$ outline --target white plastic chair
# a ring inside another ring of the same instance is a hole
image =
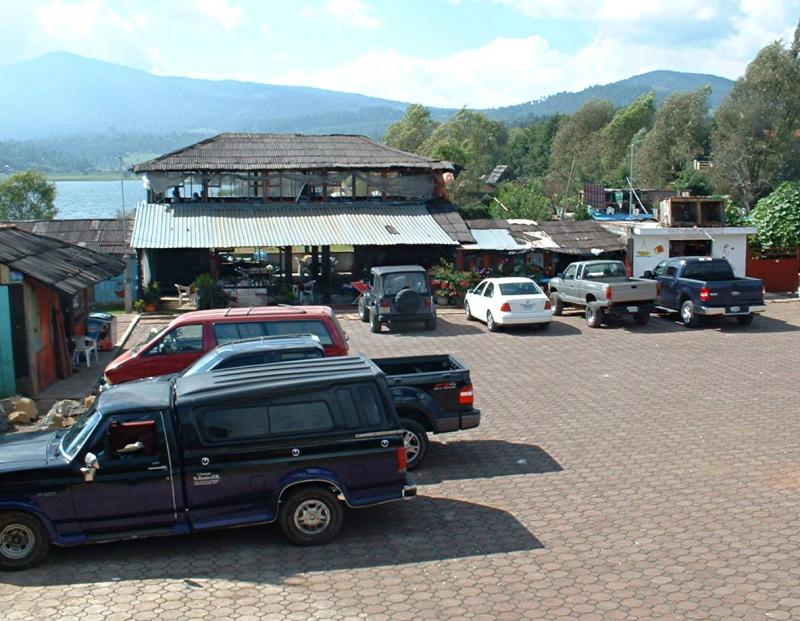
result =
[[[183,306],[185,300],[191,304],[196,306],[196,295],[192,291],[192,287],[183,285],[175,284],[175,287],[178,293],[179,301],[179,306]]]
[[[313,280],[305,283],[303,289],[300,293],[300,300],[301,304],[314,304],[314,295],[313,288],[317,282]]]
[[[75,347],[72,357],[72,362],[73,366],[78,366],[82,354],[85,358],[87,368],[91,366],[91,356],[94,352],[95,362],[98,362],[98,352],[96,339],[86,336],[73,336],[71,339]]]

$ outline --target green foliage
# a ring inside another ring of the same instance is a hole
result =
[[[509,136],[508,163],[517,177],[541,177],[545,175],[548,169],[549,161],[554,138],[564,117],[557,115],[541,121],[537,121],[526,127],[512,129]]]
[[[144,309],[146,302],[142,299],[137,299],[133,304],[133,309],[138,313],[142,313]]]
[[[200,310],[226,307],[230,302],[230,296],[223,288],[217,280],[213,278],[210,274],[205,273],[198,276],[192,286],[197,288],[198,300],[197,306]]]
[[[429,109],[419,104],[413,104],[408,107],[403,118],[389,126],[383,141],[391,147],[414,153],[418,151],[424,142],[430,138],[438,124],[432,119]]]
[[[507,182],[500,185],[497,194],[497,201],[493,201],[489,204],[488,208],[491,218],[506,219],[512,218],[516,219],[547,220],[552,219],[553,211],[551,198],[547,195],[540,179],[531,179],[523,185],[517,182]]]
[[[784,182],[772,193],[768,197],[760,199],[750,215],[752,223],[759,229],[754,240],[763,248],[797,248],[800,244],[800,182]]]
[[[142,301],[146,304],[155,304],[157,305],[160,301],[161,296],[160,285],[157,281],[152,281],[149,285],[144,291],[142,295]]]
[[[592,215],[589,206],[584,203],[579,203],[575,208],[573,213],[574,215],[573,219],[577,221],[582,221],[591,219]]]
[[[474,271],[465,271],[457,270],[453,264],[443,259],[433,268],[432,281],[435,295],[443,297],[454,298],[459,301],[463,299],[468,289],[472,288],[480,282],[481,278],[480,274]]]
[[[705,174],[691,168],[682,171],[674,181],[673,186],[677,191],[690,191],[693,196],[710,196],[714,194],[714,187],[709,177]]]
[[[693,161],[709,153],[711,124],[708,101],[711,92],[707,86],[694,91],[676,93],[670,96],[656,112],[652,129],[645,136],[640,149],[635,154],[635,175],[644,185],[652,187],[665,187],[684,171],[690,168]]]
[[[485,202],[476,200],[465,205],[459,205],[459,210],[463,218],[468,220],[479,219],[488,219],[492,217],[490,213],[488,202]],[[491,197],[489,197],[488,201],[492,201]]]
[[[751,226],[752,222],[750,221],[745,209],[737,205],[729,199],[727,198],[725,208],[725,221],[727,225],[735,227],[747,226]]]
[[[58,213],[54,204],[56,192],[55,184],[49,182],[42,173],[35,171],[26,171],[13,174],[0,182],[0,220],[14,220],[51,219]]]
[[[764,47],[746,69],[745,76],[737,81],[730,94],[717,111],[715,128],[712,135],[714,164],[713,173],[716,187],[751,209],[760,198],[768,195],[782,180],[798,178],[800,174],[800,141],[796,132],[800,125],[800,65],[795,48],[787,48],[779,41]]]
[[[614,186],[624,185],[625,179],[629,174],[630,156],[630,146],[635,137],[642,137],[647,130],[652,126],[655,115],[655,93],[650,93],[641,97],[628,106],[617,111],[613,118],[601,131],[603,180],[608,184]]]

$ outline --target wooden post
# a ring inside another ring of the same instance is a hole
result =
[[[321,289],[322,301],[327,304],[329,304],[331,300],[331,294],[330,251],[330,246],[325,244],[322,248],[322,276]]]
[[[289,286],[293,285],[293,281],[292,250],[292,246],[285,246],[284,249],[284,283]]]
[[[312,255],[311,266],[311,275],[312,279],[317,279],[319,276],[320,265],[319,254],[319,246],[312,246],[311,257]]]
[[[263,197],[262,199],[265,204],[269,202],[270,184],[270,176],[268,171],[263,171],[262,175]]]

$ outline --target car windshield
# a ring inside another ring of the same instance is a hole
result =
[[[609,262],[605,263],[598,263],[586,265],[582,279],[599,280],[606,278],[627,277],[626,269],[622,263],[616,262]]]
[[[101,415],[96,409],[92,408],[80,416],[74,424],[69,429],[63,437],[61,441],[60,448],[62,454],[69,459],[72,459],[86,440],[92,433],[101,419]]]
[[[384,295],[395,295],[404,289],[410,289],[421,294],[428,294],[428,281],[427,274],[420,272],[408,272],[406,273],[392,273],[384,275]]]
[[[502,283],[499,285],[501,294],[505,296],[530,295],[541,294],[542,292],[536,283],[532,281],[522,281],[518,282]]]

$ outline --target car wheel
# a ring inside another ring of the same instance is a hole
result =
[[[381,333],[381,324],[376,313],[370,311],[369,316],[370,331],[373,333]]]
[[[637,326],[645,326],[649,323],[650,316],[649,312],[641,311],[634,314],[634,321]]]
[[[363,296],[359,300],[358,313],[361,321],[365,323],[369,322],[369,311]]]
[[[20,570],[29,568],[38,564],[43,560],[49,551],[50,543],[46,530],[40,520],[33,516],[22,512],[11,512],[0,515],[0,568],[7,570]]]
[[[552,309],[552,314],[555,316],[562,316],[563,312],[564,305],[560,297],[557,292],[550,293],[550,302]]]
[[[682,303],[680,311],[680,317],[684,326],[688,328],[693,328],[699,326],[699,321],[698,317],[694,311],[694,305],[691,300],[687,300]]]
[[[752,325],[755,315],[752,313],[740,316],[737,316],[737,320],[740,325],[748,326],[747,325]]]
[[[427,434],[422,426],[414,420],[405,418],[401,418],[400,422],[402,429],[403,437],[407,455],[407,469],[412,470],[418,466],[423,460],[427,450],[428,442]]]
[[[585,315],[588,326],[592,328],[600,328],[604,319],[605,311],[597,302],[593,301],[588,303]]]
[[[298,545],[320,545],[330,541],[338,534],[344,518],[340,501],[329,490],[319,487],[303,488],[292,494],[281,506],[279,517],[279,524],[287,539]]]
[[[491,313],[492,312],[488,312],[486,321],[487,327],[490,332],[498,332],[499,328],[494,319]]]
[[[437,319],[435,315],[433,317],[425,321],[425,328],[430,331],[435,330],[437,326]]]
[[[466,320],[471,321],[474,319],[470,311],[469,303],[465,301],[464,304],[464,311]]]

